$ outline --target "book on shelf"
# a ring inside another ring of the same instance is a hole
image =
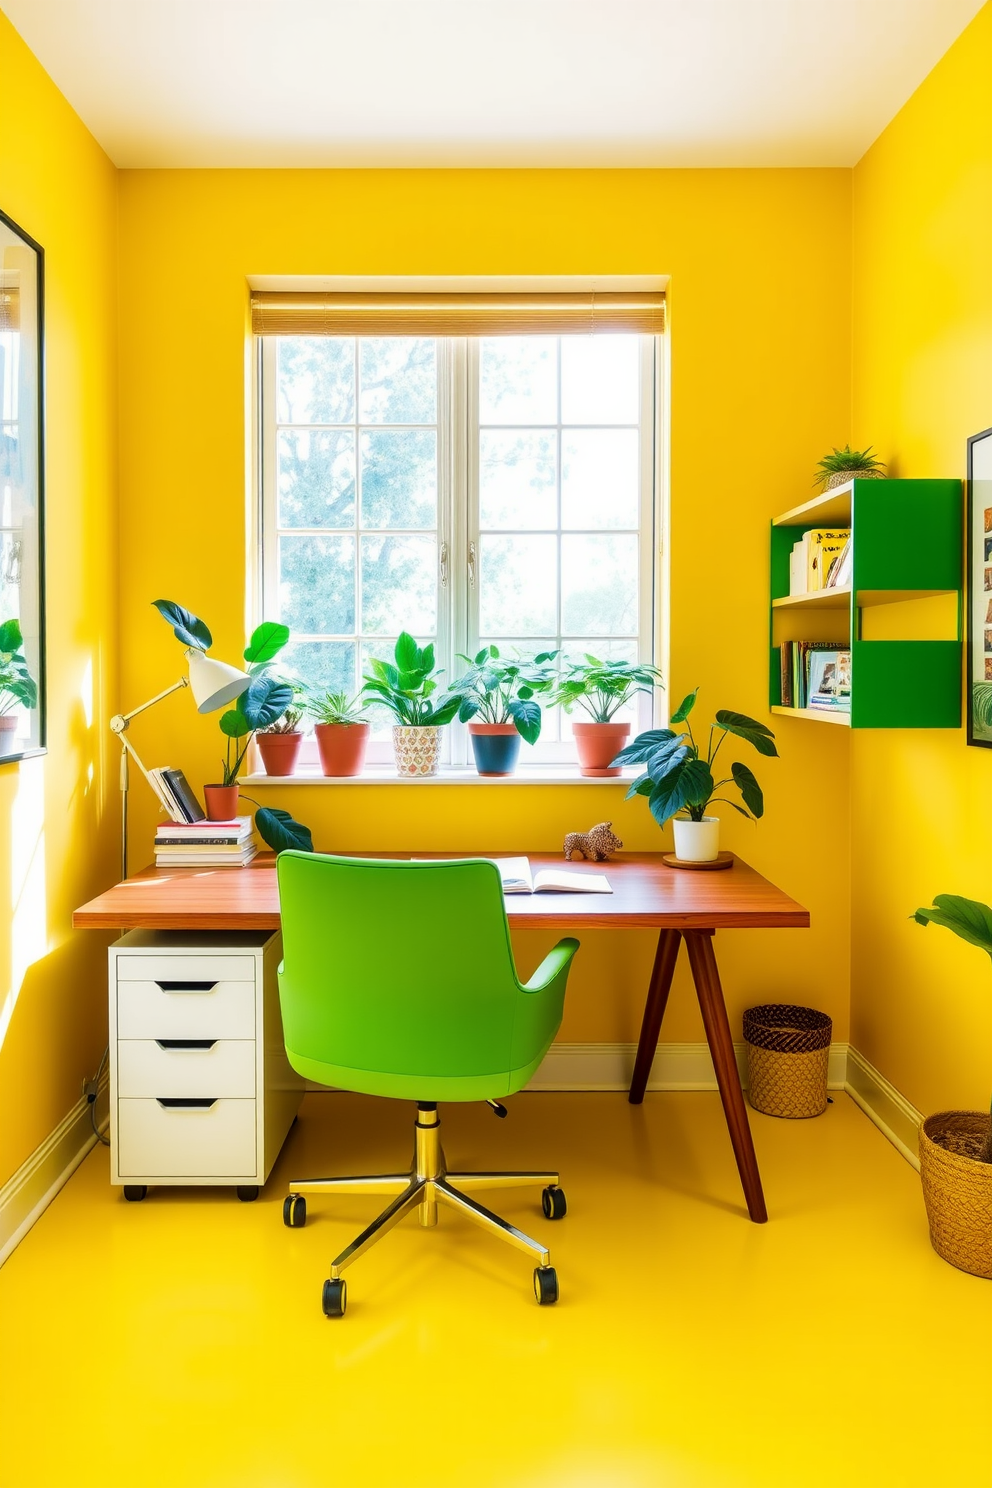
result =
[[[172,795],[180,805],[185,819],[190,825],[205,821],[206,813],[190,787],[183,772],[176,769],[166,768],[163,772],[163,779],[167,784]]]
[[[793,546],[790,558],[790,596],[819,592],[827,586],[826,581],[831,567],[835,559],[839,558],[850,538],[850,529],[813,528],[806,532]]]
[[[853,545],[849,536],[843,547],[829,565],[825,584],[825,588],[839,588],[848,587],[851,582],[853,567]]]
[[[785,707],[806,708],[811,692],[825,690],[817,685],[811,686],[811,667],[814,654],[821,653],[836,656],[841,654],[837,641],[784,641],[780,649],[780,685],[781,705]],[[850,664],[850,652],[847,650],[847,673],[849,690]]]
[[[808,685],[811,707],[826,707],[836,709],[850,709],[851,695],[851,654],[849,649],[839,648],[835,645],[833,649],[819,649],[810,659]]]

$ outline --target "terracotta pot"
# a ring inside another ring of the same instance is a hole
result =
[[[630,725],[626,723],[577,722],[572,725],[579,759],[581,776],[590,777],[618,777],[621,773],[621,767],[611,767],[611,762],[624,746],[630,731]]]
[[[363,768],[370,730],[369,723],[347,724],[315,724],[315,733],[322,772],[325,777],[349,777],[358,776]]]
[[[298,731],[289,732],[257,733],[256,738],[265,772],[273,776],[289,776],[293,774],[303,738],[302,732]]]
[[[496,724],[471,722],[469,728],[477,770],[482,776],[506,776],[513,773],[519,754],[521,737],[513,723]]]
[[[429,777],[437,774],[439,765],[441,728],[437,726],[398,726],[393,726],[392,732],[397,773],[404,777]]]
[[[989,1131],[989,1112],[949,1111],[935,1114],[924,1120],[919,1133],[920,1172],[932,1246],[945,1261],[976,1276],[992,1279],[992,1164],[976,1160]]]
[[[232,822],[237,816],[239,793],[238,785],[209,784],[204,786],[205,806],[208,820],[215,822]]]

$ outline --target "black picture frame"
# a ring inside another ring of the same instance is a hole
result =
[[[0,621],[17,617],[23,633],[23,654],[28,670],[37,685],[37,703],[32,709],[21,705],[15,737],[6,738],[7,729],[0,732],[0,766],[47,753],[46,620],[45,585],[45,418],[44,251],[41,245],[4,211],[0,210]]]
[[[967,439],[967,563],[968,579],[967,676],[966,703],[968,744],[992,749],[992,723],[987,724],[976,718],[976,687],[992,687],[992,520],[992,427]]]

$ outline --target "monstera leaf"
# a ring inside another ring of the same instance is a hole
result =
[[[294,820],[288,812],[279,808],[259,807],[256,812],[254,820],[258,832],[268,846],[277,853],[288,850],[314,852],[311,831],[304,825]]]
[[[173,601],[161,599],[152,602],[162,616],[173,628],[176,638],[185,646],[204,651],[212,645],[212,635],[205,623],[187,609]]]

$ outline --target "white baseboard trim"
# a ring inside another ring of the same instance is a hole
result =
[[[623,1091],[629,1088],[637,1047],[634,1043],[579,1044],[559,1043],[552,1047],[526,1088],[530,1091]],[[647,1087],[648,1091],[710,1091],[718,1088],[708,1044],[702,1041],[690,1043],[663,1043],[658,1046]],[[839,1042],[831,1045],[828,1069],[828,1088],[846,1089],[848,1044]],[[743,1085],[747,1081],[744,1043],[738,1043],[734,1048]]]
[[[83,1096],[53,1131],[0,1189],[0,1266],[4,1263],[98,1140],[93,1133],[87,1101]],[[108,1089],[108,1080],[105,1072],[98,1091],[98,1101],[102,1105]],[[106,1115],[100,1124],[102,1131],[108,1123]]]
[[[859,1051],[850,1046],[847,1059],[847,1075],[844,1087],[854,1101],[913,1167],[919,1170],[918,1133],[923,1116]]]

